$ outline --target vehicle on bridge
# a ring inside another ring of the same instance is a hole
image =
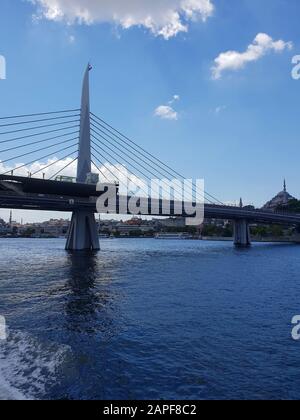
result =
[[[60,175],[55,178],[55,181],[64,182],[76,183],[76,177],[72,177]]]

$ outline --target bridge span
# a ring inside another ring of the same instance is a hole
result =
[[[153,179],[171,181],[175,179],[184,180],[183,176],[137,144],[90,111],[89,73],[92,68],[89,64],[84,76],[80,109],[5,117],[0,117],[0,167],[4,169],[0,173],[0,208],[45,211],[72,212],[72,219],[66,247],[67,250],[98,250],[100,247],[94,215],[97,211],[96,202],[100,194],[97,190],[94,176],[101,177],[101,184],[119,182],[120,167],[126,168],[135,180],[142,179],[150,183]],[[221,219],[234,221],[234,243],[239,246],[249,246],[251,242],[249,224],[254,223],[291,225],[300,228],[300,215],[237,207],[227,206],[204,190],[201,199],[197,194],[190,195],[201,202],[205,201],[204,208],[204,217],[208,219]],[[140,215],[149,216],[179,216],[191,218],[185,211],[185,203],[170,201],[170,211],[167,215],[161,199],[155,213],[151,207],[151,197]],[[75,182],[65,182],[56,180],[58,174],[62,173],[77,160],[77,174]],[[122,197],[116,188],[116,214],[132,214],[119,203],[128,203],[131,197]],[[46,176],[52,166],[59,163],[59,171],[51,176]],[[30,162],[17,165],[10,162],[22,162],[26,157]],[[42,163],[48,158],[47,165]],[[183,211],[178,214],[179,206]],[[39,152],[44,152],[41,158]]]
[[[92,185],[84,183],[74,183],[7,175],[0,175],[0,208],[12,208],[26,210],[70,212],[82,210],[97,213],[96,200],[102,193],[97,190],[96,185]],[[268,211],[267,210],[243,208],[231,206],[212,204],[204,204],[205,212],[205,218],[210,219],[221,219],[234,221],[245,220],[249,223],[275,224],[292,225],[300,225],[300,215],[288,213]],[[162,216],[172,217],[179,215],[175,211],[178,206],[178,202],[170,201],[170,214],[164,214],[162,206],[162,200],[160,200],[159,212],[153,214],[151,210],[151,200],[149,197],[148,212],[140,213],[141,215]],[[119,202],[123,197],[117,194],[116,198],[117,206],[117,210],[116,214],[131,215],[127,208],[127,213],[120,213],[119,207]],[[184,203],[181,203],[183,217],[190,217],[184,211]],[[125,197],[128,201],[132,197]]]

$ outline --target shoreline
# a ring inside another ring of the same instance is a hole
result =
[[[203,238],[191,237],[183,238],[179,236],[171,238],[158,237],[152,236],[154,237],[140,236],[121,236],[113,237],[115,236],[107,237],[101,237],[100,235],[99,239],[102,240],[128,239],[145,239],[160,240],[167,241],[165,240],[188,241],[199,241],[222,242],[234,242],[234,237],[227,238],[229,237],[201,237]],[[252,243],[299,243],[291,238],[254,238],[250,239]],[[66,240],[66,237],[58,236],[60,237],[30,237],[12,236],[7,237],[0,237],[0,241],[2,239],[12,240],[10,239],[42,239],[47,240],[62,239]]]

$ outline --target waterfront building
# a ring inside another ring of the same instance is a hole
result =
[[[186,218],[180,217],[170,217],[172,218],[160,219],[153,219],[152,223],[153,222],[157,225],[162,228],[183,228],[186,226],[185,219]]]

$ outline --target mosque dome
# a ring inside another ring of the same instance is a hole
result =
[[[273,199],[266,203],[263,207],[263,209],[272,210],[274,210],[278,208],[278,206],[283,206],[288,204],[290,200],[294,200],[296,199],[287,192],[286,182],[284,179],[284,187],[283,191],[279,192]]]

